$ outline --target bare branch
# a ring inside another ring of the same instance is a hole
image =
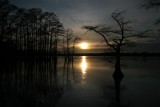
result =
[[[145,30],[145,31],[137,33],[135,33],[125,37],[126,38],[136,37],[141,38],[147,37],[149,34],[149,32],[150,34],[152,30]]]
[[[82,28],[89,30],[89,31],[93,31],[102,36],[106,43],[106,44],[115,49],[116,49],[114,45],[110,44],[108,40],[105,36],[109,31],[107,33],[107,29],[110,29],[110,26],[109,28],[105,28],[106,32],[104,34],[104,29],[100,29],[101,26],[100,25],[98,26],[83,26]]]
[[[127,11],[119,11],[117,10],[115,11],[111,14],[111,16],[117,24],[118,25],[118,29],[117,27],[114,29],[110,27],[104,26],[106,25],[90,26],[85,26],[81,27],[88,30],[87,31],[85,34],[90,31],[93,31],[98,34],[102,37],[103,37],[103,38],[107,45],[113,49],[118,53],[120,52],[121,48],[121,47],[126,46],[130,46],[130,43],[132,47],[133,46],[129,40],[132,40],[131,37],[142,38],[147,37],[149,32],[152,30],[148,30],[138,33],[131,28],[130,25],[132,23],[134,23],[132,21],[128,20],[125,19],[123,14]],[[128,41],[127,38],[130,38]]]
[[[145,7],[147,9],[158,7],[160,6],[160,0],[145,0],[143,4],[142,3],[142,7]]]

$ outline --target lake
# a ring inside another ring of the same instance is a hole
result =
[[[66,107],[70,107],[74,106],[79,107],[159,107],[160,103],[159,101],[160,97],[160,57],[122,57],[121,63],[122,61],[121,69],[124,75],[123,79],[121,80],[119,92],[121,92],[117,98],[117,91],[115,88],[115,81],[112,76],[114,72],[114,61],[112,57],[79,56],[74,58],[74,61],[64,61],[64,58],[60,57],[57,58],[57,61],[53,60],[49,61],[23,61],[23,60],[4,62],[1,65],[0,72],[1,70],[0,79],[0,101],[4,106],[2,107]]]

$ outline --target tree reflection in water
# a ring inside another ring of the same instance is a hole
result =
[[[96,94],[97,86],[91,85],[89,84],[91,79],[90,76],[87,77],[89,66],[93,64],[87,58],[86,56],[82,56],[80,60],[70,61],[71,60],[66,61],[65,62],[63,57],[61,61],[57,60],[57,57],[53,57],[52,60],[48,61],[19,61],[10,64],[8,63],[3,65],[7,65],[0,68],[2,72],[1,71],[0,80],[0,94],[1,94],[0,98],[2,99],[1,102],[7,107],[13,106],[20,107],[26,107],[30,106],[37,107],[54,107],[57,103],[57,102],[62,96],[64,92],[74,90],[73,93],[77,87],[78,88],[76,94],[74,93],[75,96],[76,96],[78,92],[78,99],[85,98],[89,103],[91,100],[91,104],[94,97],[91,97]],[[117,93],[114,95],[118,96],[116,97],[116,101],[114,97],[114,103],[110,103],[109,106],[111,107],[116,105],[118,107],[121,105],[120,102],[120,83],[123,77],[119,78],[121,77],[119,75],[115,75],[114,77],[113,75],[115,82],[115,88]],[[97,73],[94,67],[90,68],[90,70],[93,71],[92,74],[95,75],[95,79],[99,81],[97,74],[96,76]],[[95,88],[93,92],[89,90],[93,89],[91,88]],[[79,91],[82,87],[84,90]],[[70,95],[65,100],[69,99]],[[86,84],[86,81],[88,81],[88,84]],[[93,62],[96,64],[97,65],[97,62]],[[97,68],[99,66],[94,66]],[[83,92],[88,92],[84,94]],[[97,98],[95,97],[95,99],[99,99]],[[64,64],[62,63],[64,61]],[[105,72],[105,67],[104,70]],[[112,91],[114,90],[113,88]]]
[[[119,70],[120,71],[115,71],[113,75],[113,76],[115,83],[116,99],[116,106],[119,107],[121,106],[120,101],[120,91],[121,87],[120,84],[124,76],[122,72],[121,73],[121,69],[116,69],[115,67],[115,70]],[[119,68],[120,68],[120,67],[119,66]]]
[[[129,104],[125,105],[127,104],[122,104],[125,102],[121,102],[121,93],[120,95],[121,91],[121,82],[124,77],[124,75],[121,70],[121,67],[120,60],[118,61],[117,59],[115,63],[113,77],[114,81],[115,85],[114,83],[114,88],[111,86],[107,86],[107,85],[102,87],[104,92],[104,94],[106,98],[109,102],[107,107],[127,107],[128,105]],[[109,90],[109,91],[107,94],[106,91]],[[114,89],[114,93],[113,91]]]
[[[63,92],[63,88],[59,83],[58,85],[57,74],[57,57],[54,57],[52,60],[48,61],[19,61],[11,63],[9,62],[0,68],[2,72],[1,71],[0,80],[0,98],[1,104],[5,107],[54,107],[58,99],[62,96]]]

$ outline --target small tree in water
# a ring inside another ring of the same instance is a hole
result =
[[[106,44],[114,50],[116,54],[115,72],[114,72],[113,76],[116,76],[118,78],[120,75],[120,78],[123,77],[123,73],[121,72],[120,63],[121,49],[122,47],[127,45],[127,46],[132,44],[135,37],[136,38],[141,38],[146,37],[146,32],[147,34],[149,30],[148,30],[141,32],[138,33],[134,30],[131,27],[132,22],[130,20],[126,20],[125,16],[124,18],[124,13],[127,11],[121,11],[115,10],[111,15],[111,16],[117,24],[117,26],[113,29],[112,27],[104,25],[90,26],[85,26],[81,27],[84,29],[88,29],[87,30],[86,34],[89,31],[93,31],[101,36],[104,40]]]

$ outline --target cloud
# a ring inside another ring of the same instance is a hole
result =
[[[143,0],[28,0],[24,1],[20,0],[11,0],[11,3],[13,3],[21,7],[31,8],[34,7],[41,8],[45,10],[46,11],[52,11],[56,13],[62,21],[66,27],[67,26],[68,26],[72,28],[76,28],[77,30],[76,26],[79,27],[85,24],[85,25],[102,24],[112,24],[113,21],[110,16],[113,11],[117,9],[122,10],[128,10],[126,17],[127,15],[127,17],[132,19],[133,21],[134,19],[140,24],[144,24],[147,26],[151,25],[152,21],[156,20],[158,16],[157,12],[153,10],[148,10],[138,8],[140,7]]]
[[[22,7],[30,7],[28,8],[35,7],[42,8],[46,10],[55,12],[64,22],[63,23],[67,25],[76,25],[77,22],[77,25],[81,24],[81,25],[85,23],[86,24],[94,24],[109,23],[111,22],[111,18],[110,15],[114,10],[118,9],[123,10],[128,10],[133,12],[131,13],[127,13],[132,16],[132,15],[137,16],[137,14],[140,15],[139,17],[135,17],[139,19],[141,19],[139,18],[145,16],[143,15],[138,14],[139,13],[138,6],[141,4],[139,3],[143,0],[29,0],[25,1],[15,0],[10,0],[14,3]]]

